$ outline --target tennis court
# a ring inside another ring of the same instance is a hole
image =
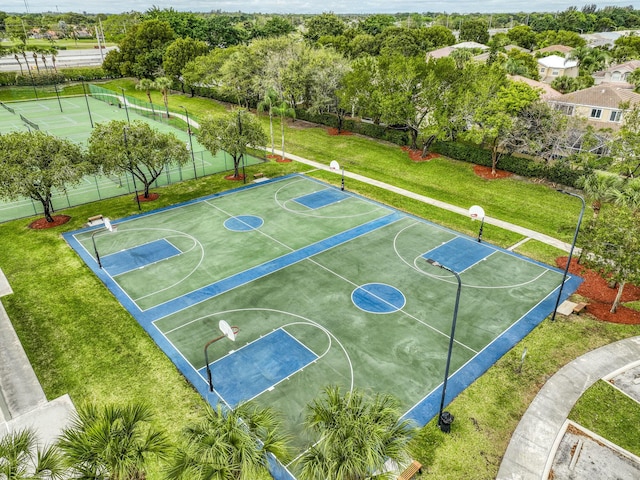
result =
[[[67,233],[65,239],[143,327],[207,401],[232,406],[250,399],[283,412],[299,453],[310,443],[302,427],[306,407],[328,384],[394,394],[400,400],[406,415],[422,426],[438,413],[458,281],[451,273],[427,263],[427,259],[436,260],[459,274],[462,284],[446,403],[455,397],[553,311],[563,272],[339,189],[301,175],[291,175],[113,222],[114,233],[101,226]],[[220,319],[239,330],[234,342],[220,334]],[[562,293],[566,297],[576,289],[581,279],[569,276]],[[275,478],[291,478],[284,468]],[[206,359],[209,363],[213,392],[208,380]],[[285,466],[295,472],[295,464]]]
[[[15,131],[40,130],[62,138],[66,138],[85,147],[94,125],[114,120],[127,121],[139,120],[148,122],[155,130],[173,134],[187,145],[190,150],[193,145],[193,161],[184,166],[167,165],[164,172],[154,183],[154,188],[176,182],[230,170],[233,166],[233,159],[221,150],[214,156],[199,143],[195,135],[189,137],[188,133],[165,123],[149,119],[146,112],[141,111],[139,116],[133,101],[126,109],[121,101],[122,97],[114,92],[111,97],[100,94],[102,101],[89,96],[76,96],[14,102],[5,102],[0,105],[0,135]],[[54,209],[58,210],[102,199],[135,192],[131,175],[107,176],[96,175],[86,176],[79,185],[70,187],[65,191],[55,192],[52,200]],[[0,202],[0,222],[42,213],[42,207],[28,198],[10,202]],[[261,159],[248,155],[245,160],[247,165],[262,163]],[[177,117],[184,118],[183,114],[171,113]],[[111,98],[113,102],[106,101]]]

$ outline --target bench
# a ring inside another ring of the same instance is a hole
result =
[[[414,460],[400,475],[397,480],[411,480],[417,473],[421,473],[422,466],[419,462]]]
[[[103,215],[99,214],[101,215],[97,215],[89,217],[87,225],[90,226],[96,225],[104,222],[103,217]]]
[[[576,304],[573,309],[573,313],[578,314],[579,314],[586,308],[588,304],[584,302],[579,302],[581,303]]]
[[[258,178],[262,178],[264,177],[264,173],[262,172],[258,172],[253,174],[253,178],[257,179]]]

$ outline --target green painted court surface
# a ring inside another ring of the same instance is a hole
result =
[[[433,224],[303,176],[293,175],[116,222],[117,230],[112,233],[101,227],[65,234],[66,239],[126,307],[208,401],[234,405],[249,398],[282,411],[301,451],[307,443],[302,424],[306,407],[329,383],[374,392],[390,392],[399,398],[407,416],[424,425],[438,410],[458,281],[451,273],[428,264],[425,258],[434,258],[461,274],[462,286],[446,402],[463,390],[552,311],[563,272],[463,236]],[[214,390],[210,393],[206,375],[204,345],[221,334],[217,327],[221,318],[239,329],[235,343],[225,337],[208,347]],[[563,293],[568,296],[580,282],[570,276]],[[96,249],[104,268],[97,267]]]

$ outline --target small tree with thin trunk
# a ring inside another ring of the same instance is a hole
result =
[[[282,159],[285,160],[285,125],[287,117],[296,119],[296,111],[286,102],[284,101],[277,105],[272,108],[274,115],[278,115],[280,118],[281,131],[281,135]]]
[[[640,216],[629,208],[622,206],[606,209],[605,213],[601,215],[597,224],[591,226],[585,233],[585,249],[587,253],[583,257],[587,266],[594,269],[614,283],[618,283],[618,291],[611,308],[611,313],[615,313],[621,301],[625,284],[640,282],[640,237],[638,233],[640,229]]]
[[[112,121],[105,124],[97,124],[93,130],[89,139],[89,156],[94,165],[105,174],[116,174],[129,173],[142,183],[144,188],[144,198],[149,198],[149,188],[169,164],[181,166],[189,162],[190,156],[185,143],[171,133],[163,133],[153,129],[148,123],[141,121],[134,121],[130,125],[124,121]]]
[[[244,156],[249,148],[259,149],[264,148],[267,142],[267,137],[263,130],[261,125],[257,118],[245,110],[241,109],[217,116],[208,116],[201,119],[200,124],[200,129],[197,134],[198,141],[214,155],[222,149],[232,157],[234,166],[234,178],[244,178],[240,175],[239,168]]]
[[[135,87],[137,90],[144,91],[146,94],[152,109],[152,111],[155,115],[155,112],[151,95],[151,91],[154,87],[154,83],[153,80],[146,78],[142,78],[136,85]]]
[[[55,192],[64,192],[67,186],[80,183],[83,176],[95,170],[80,147],[71,141],[38,131],[31,132],[13,132],[0,136],[0,198],[12,200],[22,197],[30,198],[42,205],[46,222],[54,222],[52,198]]]
[[[272,89],[268,89],[264,96],[263,100],[257,104],[257,111],[260,112],[266,111],[269,116],[270,127],[271,149],[272,155],[276,156],[275,155],[274,136],[273,125],[273,121],[274,109],[278,100],[278,96],[276,91]]]
[[[170,115],[168,107],[168,94],[170,90],[172,83],[171,79],[167,77],[159,77],[153,82],[154,88],[160,91],[163,97],[166,113],[168,118]]]

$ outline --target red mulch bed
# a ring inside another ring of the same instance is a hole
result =
[[[266,157],[269,159],[274,159],[276,162],[281,163],[287,163],[292,161],[292,160],[285,157],[280,156],[282,155],[276,155],[270,154]]]
[[[576,258],[572,258],[569,270],[570,273],[581,276],[584,280],[578,289],[576,293],[586,298],[588,303],[587,312],[591,315],[601,320],[609,322],[623,324],[632,324],[636,325],[640,324],[640,311],[634,310],[620,305],[617,309],[616,313],[609,313],[618,290],[617,286],[614,288],[609,287],[608,281],[594,271],[587,268],[583,265],[579,265]],[[630,284],[626,284],[624,289],[621,301],[626,302],[640,300],[640,287]],[[563,270],[566,266],[567,257],[560,257],[556,259],[556,264]]]
[[[62,225],[68,222],[72,217],[65,215],[53,215],[53,222],[47,222],[46,218],[42,218],[34,221],[29,224],[29,228],[34,229],[46,229],[51,228]]]
[[[159,198],[159,194],[157,193],[149,193],[149,195],[146,199],[143,194],[138,195],[138,198],[140,202],[148,202],[157,200]]]
[[[498,179],[512,177],[513,173],[502,170],[496,170],[495,175],[491,171],[491,167],[489,167],[478,165],[474,165],[474,172],[476,175],[488,180]]]
[[[352,135],[352,132],[344,130],[341,130],[339,133],[337,128],[329,128],[328,127],[327,132],[329,135]]]
[[[227,180],[234,181],[240,181],[244,180],[245,176],[241,174],[240,174],[236,176],[234,175],[230,175],[223,177]]]
[[[412,149],[406,146],[400,148],[408,154],[410,159],[414,162],[423,162],[428,161],[434,158],[440,157],[440,155],[436,153],[428,153],[424,158],[422,155],[422,150],[416,149]]]

